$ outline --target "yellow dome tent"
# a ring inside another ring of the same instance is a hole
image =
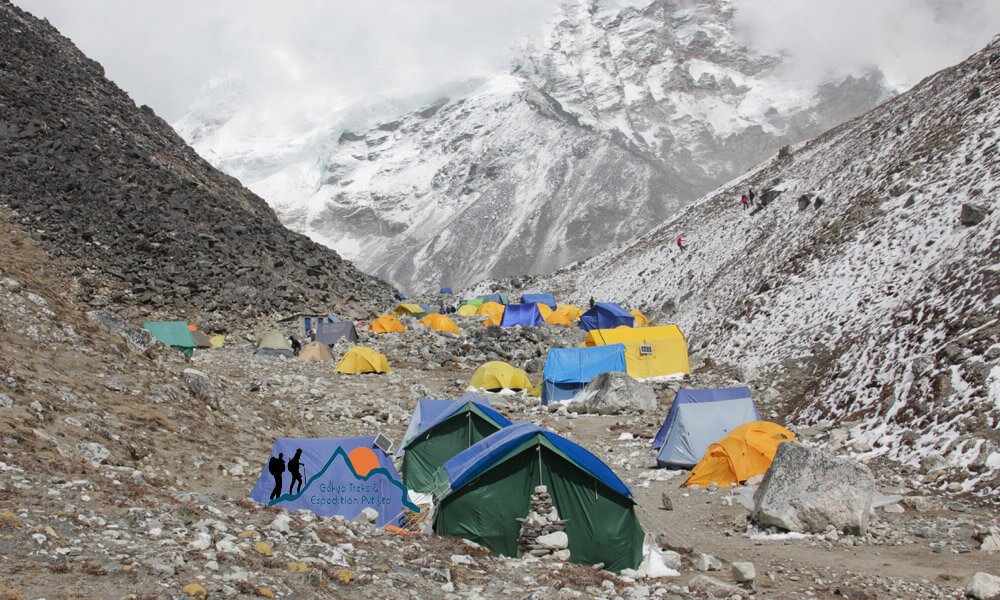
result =
[[[300,351],[296,359],[299,361],[332,361],[334,357],[329,347],[324,343],[317,341],[312,341],[305,345]]]
[[[558,306],[555,312],[564,315],[572,321],[578,319],[585,311],[583,309],[570,304],[564,304]]]
[[[472,316],[476,314],[477,306],[469,304],[465,304],[458,308],[457,313],[462,316]]]
[[[426,312],[419,304],[403,303],[393,309],[392,314],[397,316],[402,315],[420,315]]]
[[[488,315],[503,314],[504,306],[495,302],[485,302],[476,309],[476,314],[481,315]]]
[[[789,430],[775,423],[764,421],[753,421],[735,428],[719,441],[710,445],[702,459],[693,468],[684,486],[698,485],[704,488],[714,482],[721,487],[727,487],[734,483],[742,484],[756,475],[764,475],[774,458],[778,445],[785,441],[796,441],[795,436]]]
[[[355,346],[346,353],[337,365],[336,370],[343,373],[387,373],[391,371],[386,356],[371,349],[363,346]]]
[[[378,333],[405,332],[406,329],[394,315],[384,315],[374,320],[370,325],[368,330]]]
[[[432,313],[419,320],[420,323],[429,327],[432,329],[459,334],[460,332],[456,324],[449,318],[445,315],[438,313]]]
[[[501,361],[491,361],[478,368],[470,382],[470,387],[480,388],[492,391],[503,389],[522,390],[522,389],[533,390],[533,385],[525,372]]]
[[[639,310],[633,310],[628,312],[633,315],[634,319],[634,327],[644,327],[649,325],[649,321]]]

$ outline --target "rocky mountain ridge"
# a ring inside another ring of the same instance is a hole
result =
[[[396,112],[359,129],[353,117],[342,124],[320,123],[307,132],[293,132],[262,145],[251,107],[235,108],[227,96],[219,98],[219,115],[205,109],[207,101],[177,124],[180,132],[205,156],[239,178],[268,200],[283,222],[357,261],[359,266],[410,291],[463,286],[483,279],[545,272],[625,242],[657,225],[701,194],[743,172],[786,143],[806,139],[892,96],[878,73],[834,81],[814,91],[781,80],[781,57],[761,54],[739,42],[732,33],[734,8],[728,0],[709,0],[693,3],[651,2],[646,7],[606,11],[589,2],[568,2],[541,44],[520,49],[510,72],[400,115]]]
[[[955,485],[995,500],[1000,478],[1000,391],[1000,325],[995,312],[1000,299],[1000,154],[996,135],[1000,117],[1000,38],[958,65],[931,76],[904,95],[813,140],[778,155],[742,177],[710,193],[676,217],[632,243],[538,280],[518,281],[525,291],[555,291],[559,299],[586,302],[587,297],[643,304],[644,309],[682,326],[693,350],[704,351],[712,368],[732,368],[742,380],[760,382],[793,424],[846,423],[858,441],[857,456],[888,457],[918,469],[945,487]],[[742,209],[738,198],[754,188],[758,202]]]
[[[14,211],[16,218],[53,256],[70,256],[81,264],[76,282],[79,299],[94,306],[112,305],[165,315],[182,308],[197,311],[208,320],[253,319],[261,315],[305,311],[356,312],[363,317],[392,295],[390,286],[364,274],[331,250],[283,227],[267,204],[236,181],[205,163],[150,107],[137,108],[128,96],[105,77],[100,65],[86,57],[46,22],[37,20],[5,1],[0,6],[0,69],[4,83],[0,91],[0,203]]]

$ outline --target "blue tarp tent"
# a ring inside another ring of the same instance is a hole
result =
[[[349,438],[277,438],[268,460],[250,494],[250,499],[290,510],[307,509],[321,516],[341,515],[348,520],[352,519],[369,506],[378,512],[377,527],[401,524],[403,506],[419,513],[419,508],[408,500],[408,492],[403,484],[390,456],[374,445],[375,435]]]
[[[394,295],[396,299],[401,301],[406,299],[405,295],[399,292],[396,292]]]
[[[657,459],[658,466],[677,469],[691,469],[702,459],[709,445],[717,442],[734,429],[745,423],[762,420],[747,387],[718,389],[683,389],[679,390],[665,420],[653,442],[654,448],[662,448]]]
[[[444,287],[440,289],[440,293],[443,294],[452,294],[452,288],[450,287]]]
[[[577,348],[553,348],[549,350],[544,370],[541,396],[542,404],[546,405],[550,402],[570,399],[582,390],[592,378],[599,374],[613,371],[626,372],[625,347],[622,343],[609,345]]]
[[[500,323],[501,327],[512,327],[517,325],[526,326],[536,326],[545,322],[536,304],[512,304],[504,306],[504,311],[502,319]]]
[[[625,326],[632,327],[634,323],[634,316],[615,303],[609,303],[599,302],[580,316],[579,321],[579,327],[585,331],[589,331],[593,329],[612,329],[621,326]]]
[[[536,303],[540,304],[544,304],[555,310],[557,306],[555,298],[552,293],[541,293],[537,294],[523,294],[521,298],[521,303],[524,304]]]
[[[456,412],[466,404],[472,402],[478,405],[485,412],[497,421],[509,425],[510,421],[495,411],[488,399],[467,391],[457,400],[419,399],[403,438],[394,452],[394,456],[402,456],[404,447],[409,440],[419,435]]]
[[[522,421],[496,431],[446,462],[436,489],[444,491],[437,506],[434,525],[436,534],[467,539],[483,545],[497,555],[518,556],[517,538],[521,526],[517,519],[531,511],[531,495],[536,486],[545,484],[561,519],[567,519],[565,532],[569,541],[570,561],[585,564],[603,563],[611,572],[637,567],[641,560],[644,534],[635,513],[633,496],[627,485],[604,463],[584,448],[536,425]]]
[[[339,323],[343,321],[338,317],[334,315],[328,315],[327,320],[330,323]]]

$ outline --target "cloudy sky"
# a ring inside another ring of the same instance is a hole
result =
[[[51,22],[91,57],[104,64],[107,75],[141,104],[148,104],[169,121],[176,121],[195,100],[200,89],[211,80],[237,74],[251,83],[247,93],[314,86],[336,91],[341,102],[410,93],[450,81],[504,70],[508,50],[518,40],[538,38],[561,0],[220,0],[14,0],[15,4]],[[749,43],[791,54],[802,76],[833,72],[854,72],[876,62],[896,84],[905,87],[983,47],[1000,29],[1000,1],[990,0],[730,0],[738,7],[740,33]],[[643,0],[610,0],[615,4],[641,4]]]

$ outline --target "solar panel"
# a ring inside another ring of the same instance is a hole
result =
[[[649,355],[653,354],[653,346],[644,344],[639,346],[639,351],[640,355]]]
[[[384,453],[389,454],[391,450],[392,446],[392,440],[384,435],[380,433],[378,433],[374,441],[374,445],[383,451]]]

